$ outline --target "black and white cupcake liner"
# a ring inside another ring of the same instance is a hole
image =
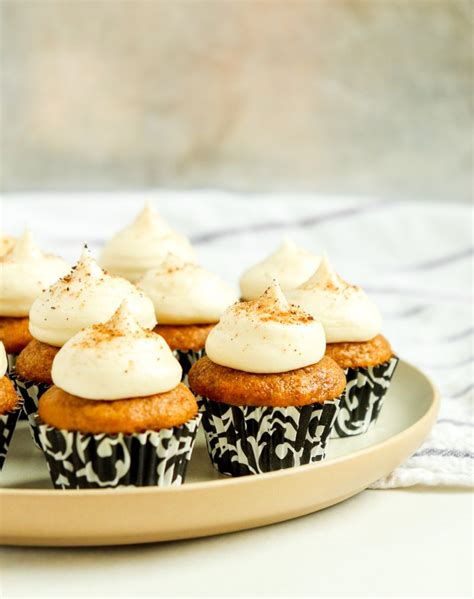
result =
[[[204,348],[198,351],[190,350],[186,351],[180,350],[174,350],[173,353],[177,360],[179,361],[182,368],[182,377],[181,381],[186,385],[188,384],[188,374],[193,364],[206,355]]]
[[[114,488],[121,486],[156,486],[163,487],[182,485],[193,450],[197,432],[202,416],[198,414],[181,426],[154,431],[132,434],[89,434],[59,429],[43,423],[37,418],[40,443],[47,462],[53,486],[58,489]]]
[[[21,403],[15,408],[15,409],[4,414],[0,415],[0,471],[2,470],[3,466],[18,419],[22,409]]]
[[[36,417],[38,410],[38,404],[39,398],[53,385],[44,383],[23,380],[14,373],[11,378],[18,395],[22,399],[23,407],[23,413],[25,414],[30,430],[31,435],[36,446],[40,449],[39,434]]]
[[[364,434],[376,421],[382,408],[385,395],[389,387],[398,363],[398,358],[394,356],[388,361],[382,364],[365,368],[350,368],[345,371],[347,383],[345,392],[341,402],[331,438],[342,438]]]
[[[16,360],[17,360],[19,354],[10,353],[6,353],[7,361],[7,374],[10,376],[15,373]]]
[[[299,407],[271,407],[233,406],[201,397],[200,402],[202,407],[203,423],[208,451],[213,464],[221,473],[233,476],[240,476],[274,471],[311,463],[324,459],[326,443],[331,432],[338,410],[340,398],[320,403]]]

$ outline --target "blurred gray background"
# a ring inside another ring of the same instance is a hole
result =
[[[311,1],[179,0],[57,0],[2,0],[1,5],[1,98],[2,102],[1,177],[3,191],[41,190],[220,187],[248,191],[309,191],[389,197],[468,201],[472,198],[472,113],[473,101],[472,2],[457,0],[315,0]]]

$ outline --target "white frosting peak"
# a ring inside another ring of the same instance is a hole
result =
[[[148,271],[136,284],[152,299],[157,319],[160,324],[174,324],[178,325],[201,324],[211,324],[217,322],[226,308],[238,299],[232,288],[214,274],[195,264],[190,263],[175,255],[169,254],[158,268]]]
[[[320,265],[313,275],[298,288],[307,290],[316,289],[325,289],[342,290],[355,287],[345,282],[336,272],[330,263],[325,252],[321,259]]]
[[[100,261],[101,265],[109,272],[122,276],[133,282],[135,282],[149,270],[156,267],[161,263],[168,253],[173,253],[189,262],[195,262],[196,258],[194,250],[186,238],[171,229],[169,225],[165,223],[151,204],[147,203],[132,224],[120,231],[105,245]]]
[[[380,333],[382,322],[380,312],[376,306],[368,297],[361,288],[347,283],[336,273],[326,256],[324,256],[318,269],[307,281],[294,290],[289,291],[286,295],[289,301],[300,306],[323,324],[327,343],[368,341]]]
[[[141,327],[130,310],[124,301],[106,323],[86,328],[75,335],[61,348],[55,357],[52,368],[53,383],[68,393],[90,400],[113,400],[140,397],[166,392],[174,388],[180,383],[182,372],[181,366],[162,337]]]
[[[206,353],[213,362],[234,369],[256,373],[268,373],[283,372],[301,368],[319,362],[325,353],[325,337],[322,325],[298,307],[288,304],[278,284],[274,282],[259,299],[235,304],[228,309],[210,333],[206,342]]]
[[[260,307],[267,307],[272,310],[282,313],[288,312],[290,309],[290,305],[285,296],[281,288],[279,283],[275,280],[266,290],[263,295],[260,299]]]
[[[141,212],[137,216],[132,225],[133,230],[137,232],[149,229],[156,231],[161,230],[162,234],[166,234],[171,232],[171,228],[162,218],[156,209],[155,209],[150,201],[146,201]]]
[[[275,252],[243,273],[240,280],[240,285],[242,298],[248,300],[255,299],[261,295],[274,279],[278,281],[284,291],[297,287],[309,277],[319,265],[320,258],[303,249],[298,247],[289,239],[285,237],[281,244]]]
[[[160,265],[155,269],[154,269],[156,273],[169,272],[176,270],[180,270],[185,268],[188,266],[199,268],[197,264],[193,263],[188,263],[181,257],[171,253],[168,253],[165,257]]]
[[[147,331],[138,322],[131,312],[129,304],[127,300],[123,300],[115,312],[107,322],[102,326],[102,331],[112,331],[116,334],[128,334],[135,335],[137,334],[142,335]],[[97,329],[101,328],[99,325]]]
[[[84,245],[79,260],[75,266],[73,267],[72,271],[80,270],[87,276],[97,280],[104,276],[104,272],[93,257],[92,254],[87,245]]]
[[[0,342],[0,378],[4,377],[7,371],[8,365],[7,358],[3,342]]]
[[[69,275],[61,279],[42,293],[33,304],[30,313],[30,333],[38,340],[56,346],[61,346],[81,329],[96,323],[101,323],[109,319],[123,300],[127,300],[130,311],[144,328],[153,328],[156,323],[153,305],[150,299],[127,280],[104,273],[93,258],[87,248],[84,248],[80,259]]]
[[[6,262],[19,262],[37,261],[43,259],[43,253],[35,243],[31,230],[27,227],[12,249],[5,258]]]
[[[26,317],[33,302],[46,287],[68,272],[69,268],[68,264],[61,258],[50,254],[43,253],[36,244],[30,231],[27,228],[17,241],[11,250],[0,258],[0,316],[17,317]]]

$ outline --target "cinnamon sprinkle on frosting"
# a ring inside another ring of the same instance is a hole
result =
[[[30,313],[30,331],[35,338],[51,345],[61,346],[80,330],[95,323],[105,322],[112,315],[123,300],[127,299],[129,309],[132,313],[145,328],[153,328],[156,323],[152,301],[126,279],[106,274],[92,257],[88,249],[85,246],[76,266],[65,276],[57,281],[42,293],[33,304]]]
[[[338,275],[330,263],[326,255],[324,255],[316,272],[304,283],[296,289],[287,292],[288,300],[300,306],[324,325],[327,342],[332,343],[368,341],[379,334],[382,322],[379,310],[363,291],[360,287],[348,283]]]
[[[96,346],[103,343],[107,343],[116,338],[123,337],[127,337],[135,339],[144,338],[152,338],[156,336],[155,332],[143,328],[132,316],[130,312],[126,301],[123,301],[115,313],[107,322],[95,324],[90,327],[88,336],[81,339],[75,346],[83,348]]]
[[[278,284],[274,281],[273,285],[268,288],[260,298],[251,301],[236,303],[232,309],[239,313],[244,313],[248,315],[254,315],[262,322],[274,321],[283,324],[305,324],[314,320],[314,318],[297,306],[288,303],[281,290]]]
[[[297,306],[288,303],[278,283],[276,281],[256,300],[234,304],[223,315],[219,322],[210,333],[206,342],[206,352],[210,360],[223,366],[248,372],[263,373],[284,372],[316,363],[323,357],[325,349],[325,340],[323,328],[317,320]]]
[[[52,377],[54,384],[69,393],[86,399],[109,400],[145,396],[169,391],[180,383],[182,371],[181,366],[162,337],[155,333],[145,330],[130,310],[130,303],[126,299],[105,323],[87,327],[68,340],[55,356],[52,367]]]

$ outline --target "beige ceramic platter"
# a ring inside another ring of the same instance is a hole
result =
[[[0,479],[0,543],[15,545],[75,546],[142,543],[204,536],[256,527],[297,517],[331,506],[360,492],[377,479],[389,473],[418,448],[429,432],[436,418],[438,406],[438,394],[429,379],[421,372],[406,362],[400,361],[376,426],[366,435],[349,439],[330,440],[327,460],[315,464],[267,474],[230,479],[218,474],[210,463],[203,438],[199,437],[189,469],[186,484],[176,488],[133,488],[110,490],[61,491],[52,489],[41,453],[33,447],[24,424],[17,430]]]

